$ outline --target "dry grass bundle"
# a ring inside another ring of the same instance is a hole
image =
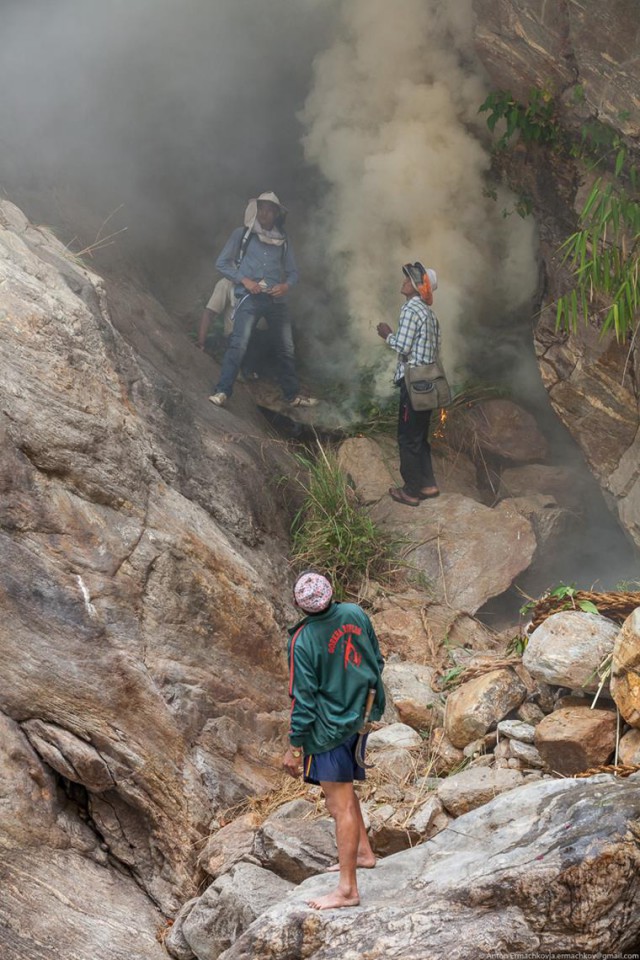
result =
[[[434,689],[440,692],[449,691],[454,687],[492,671],[515,666],[521,664],[521,658],[517,656],[509,656],[500,659],[488,657],[482,658],[474,658],[473,663],[465,667],[457,667],[435,674],[433,682]]]
[[[609,764],[600,766],[572,775],[574,779],[590,777],[602,773],[610,773],[619,777],[627,777],[640,770],[640,764]]]
[[[599,614],[619,624],[623,623],[636,607],[640,606],[640,592],[611,592],[605,593],[575,590],[567,590],[558,595],[550,594],[542,598],[530,608],[531,622],[529,633],[542,624],[546,618],[557,612],[582,609],[581,604],[592,604],[596,607]]]

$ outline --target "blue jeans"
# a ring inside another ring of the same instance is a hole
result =
[[[229,398],[232,394],[233,387],[255,326],[260,318],[264,317],[267,323],[269,334],[274,343],[278,367],[277,375],[285,400],[291,400],[298,395],[299,385],[295,369],[294,347],[291,322],[288,317],[286,304],[265,294],[248,295],[241,297],[235,312],[233,329],[223,361],[219,379],[213,392],[224,392]]]

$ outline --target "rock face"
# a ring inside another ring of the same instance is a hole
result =
[[[99,960],[129,960],[133,942],[140,960],[162,960],[164,952],[155,937],[164,919],[133,879],[122,871],[110,869],[110,858],[98,836],[78,814],[77,806],[61,789],[49,767],[42,762],[17,723],[0,713],[0,884],[2,891],[0,910],[0,952],[4,960],[14,960],[51,955],[52,944],[62,945],[66,956],[90,956]]]
[[[640,931],[637,873],[640,863],[640,850],[634,822],[640,815],[640,783],[601,776],[590,780],[541,781],[518,790],[518,804],[511,793],[503,794],[485,806],[466,814],[427,843],[385,859],[372,871],[360,871],[361,906],[355,910],[313,912],[303,901],[331,888],[336,879],[326,876],[309,879],[286,900],[259,918],[223,956],[224,960],[251,960],[263,956],[275,960],[327,960],[383,959],[392,953],[400,960],[418,958],[474,960],[485,952],[621,952],[634,944]]]
[[[596,322],[569,335],[556,332],[554,301],[569,287],[570,279],[557,254],[559,245],[576,229],[576,213],[586,199],[578,194],[579,185],[594,175],[579,161],[535,146],[518,151],[505,164],[505,173],[516,190],[531,197],[539,227],[547,280],[534,337],[540,371],[553,407],[582,450],[591,469],[636,544],[640,544],[640,465],[638,430],[640,424],[637,391],[640,356],[637,344],[617,343],[614,335],[601,336]],[[532,88],[550,91],[558,106],[558,123],[579,139],[582,125],[590,123],[622,133],[633,151],[640,131],[639,67],[637,54],[640,25],[634,0],[613,0],[605,5],[596,0],[586,0],[578,4],[565,0],[544,4],[527,0],[474,0],[476,48],[496,88],[512,93],[518,99],[527,103]]]
[[[605,7],[594,0],[586,0],[579,5],[563,0],[550,4],[533,3],[529,0],[473,0],[476,17],[476,44],[496,86],[513,92],[519,99],[526,100],[532,86],[547,87],[561,92],[577,84],[583,85],[586,112],[598,115],[602,121],[634,137],[640,136],[640,101],[637,94],[640,77],[637,55],[640,27],[634,0],[613,0]]]
[[[287,574],[284,559],[288,521],[277,509],[277,486],[285,462],[248,406],[244,422],[206,403],[209,365],[186,340],[180,344],[163,309],[131,287],[107,285],[69,257],[64,247],[43,229],[33,228],[13,205],[0,200],[0,370],[3,388],[0,416],[0,570],[0,721],[10,724],[21,745],[8,761],[34,803],[29,817],[16,805],[3,819],[0,841],[0,873],[16,892],[18,875],[61,893],[56,910],[61,928],[81,909],[100,917],[103,903],[113,904],[113,917],[138,916],[139,956],[157,956],[155,907],[170,914],[194,892],[196,850],[216,810],[271,782],[265,760],[278,754],[286,719],[282,626],[289,615],[279,600]],[[0,922],[28,932],[29,901],[13,894],[0,902]],[[65,840],[58,820],[51,821],[50,797],[65,798]],[[97,960],[119,956],[115,931],[113,947],[85,948]],[[36,927],[23,938],[21,957],[39,949]],[[104,867],[117,863],[139,886]],[[34,840],[45,844],[36,858]],[[263,496],[273,482],[274,497]]]

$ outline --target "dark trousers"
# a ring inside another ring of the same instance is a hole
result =
[[[430,444],[428,439],[431,411],[416,411],[411,407],[404,379],[400,385],[400,399],[397,435],[400,460],[400,470],[406,493],[415,497],[423,488],[436,486],[432,465]]]
[[[243,296],[235,311],[233,328],[223,360],[220,376],[214,392],[222,392],[231,397],[236,378],[249,344],[252,332],[261,316],[265,318],[270,336],[274,344],[277,367],[278,380],[286,400],[291,400],[298,394],[299,386],[295,369],[294,348],[291,322],[288,317],[286,304],[265,294]]]

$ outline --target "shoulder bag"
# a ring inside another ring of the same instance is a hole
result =
[[[404,378],[411,406],[416,411],[432,410],[448,406],[451,402],[451,391],[438,354],[435,361],[429,364],[413,366],[405,362]]]

